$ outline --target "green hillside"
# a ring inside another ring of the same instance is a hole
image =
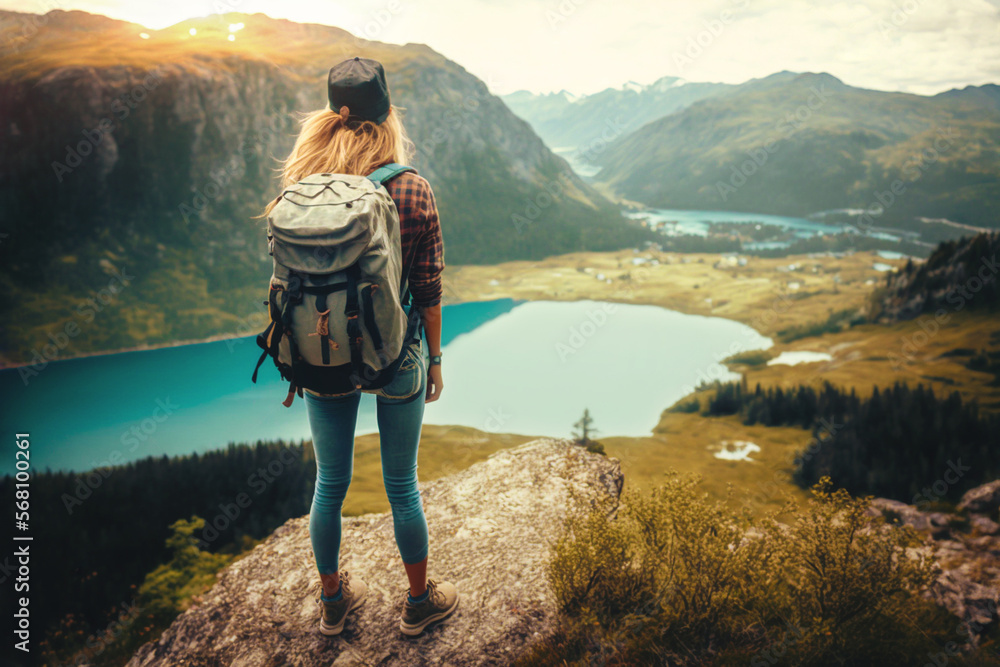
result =
[[[1000,117],[994,87],[970,88],[933,97],[851,88],[829,74],[782,72],[738,87],[653,122],[622,139],[599,157],[603,168],[596,178],[621,196],[653,207],[726,210],[792,215],[803,215],[837,209],[864,209],[872,215],[850,218],[862,230],[880,225],[925,230],[922,218],[947,220],[973,226],[996,227],[1000,218]],[[959,236],[957,228],[943,236]]]
[[[274,168],[292,147],[297,129],[295,114],[326,106],[325,75],[332,64],[359,53],[385,63],[394,102],[405,109],[405,121],[418,150],[413,164],[434,186],[442,218],[448,265],[537,258],[582,249],[603,250],[637,244],[649,235],[583,182],[478,79],[424,45],[395,46],[361,40],[340,29],[241,14],[193,19],[160,31],[81,12],[54,11],[42,16],[3,12],[0,33],[0,135],[5,149],[0,154],[0,315],[19,324],[0,330],[0,362],[47,360],[82,353],[235,333],[250,334],[270,269],[260,220],[251,220],[278,191]],[[42,350],[54,337],[60,341],[57,357]],[[100,298],[99,310],[85,300]]]

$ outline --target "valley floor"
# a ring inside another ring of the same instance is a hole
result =
[[[842,256],[803,255],[771,259],[748,257],[743,267],[714,253],[690,254],[621,251],[564,255],[537,262],[515,262],[497,266],[463,266],[446,270],[446,295],[452,302],[504,298],[531,300],[601,300],[654,305],[689,313],[739,320],[776,341],[769,354],[806,351],[829,354],[831,360],[793,365],[764,363],[759,359],[727,364],[731,370],[744,374],[750,386],[791,388],[803,383],[819,387],[823,381],[854,389],[861,396],[868,396],[874,386],[885,387],[897,382],[930,386],[939,397],[958,391],[964,400],[976,399],[984,409],[1000,410],[1000,384],[992,374],[967,369],[968,354],[953,354],[954,350],[1000,349],[1000,322],[994,317],[964,311],[950,312],[938,322],[931,315],[890,325],[864,324],[824,333],[822,323],[834,312],[863,309],[870,293],[884,283],[886,273],[874,265],[902,266],[906,260],[886,260],[869,251]],[[744,426],[737,417],[703,417],[698,413],[664,412],[651,437],[600,437],[609,455],[621,458],[626,480],[639,487],[656,486],[668,469],[702,474],[705,491],[722,497],[730,483],[736,486],[734,502],[756,509],[778,509],[786,496],[795,502],[806,494],[790,481],[794,455],[810,444],[811,432],[800,428]],[[724,441],[749,441],[761,448],[746,460],[721,460],[715,456]]]

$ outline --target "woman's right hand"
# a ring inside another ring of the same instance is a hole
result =
[[[427,374],[427,388],[426,392],[425,403],[429,403],[438,400],[443,389],[442,367],[440,363],[429,366]]]

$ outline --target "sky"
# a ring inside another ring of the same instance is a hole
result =
[[[852,86],[930,94],[956,87],[1000,82],[1000,0],[873,0],[862,2],[819,0],[377,0],[173,0],[159,4],[141,0],[0,0],[0,8],[43,13],[52,9],[77,9],[129,20],[157,30],[191,17],[236,11],[338,26],[364,38],[393,43],[423,42],[478,76],[498,95],[524,89],[539,93],[567,90],[575,94],[587,94],[633,82],[646,85],[666,75],[690,80],[737,83],[783,70],[829,72]]]

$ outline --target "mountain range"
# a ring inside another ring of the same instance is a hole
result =
[[[630,82],[618,88],[608,88],[600,92],[584,96],[575,96],[566,91],[546,94],[536,94],[522,90],[503,96],[504,102],[517,114],[528,121],[549,146],[556,150],[573,147],[589,153],[596,153],[601,143],[621,137],[652,121],[684,108],[701,99],[711,97],[731,88],[731,85],[715,83],[692,83],[676,77],[664,77],[649,85],[643,85]],[[595,148],[587,150],[593,144]]]
[[[929,242],[955,237],[969,230],[950,223],[991,228],[1000,227],[1000,85],[972,86],[929,96],[871,90],[849,86],[830,74],[783,72],[737,85],[684,83],[668,78],[644,88],[626,87],[579,98],[558,94],[533,96],[521,92],[504,98],[554,147],[574,146],[600,166],[593,178],[602,190],[624,199],[657,208],[721,210],[803,216],[831,210],[853,210],[859,232],[884,225],[922,231]],[[634,121],[600,150],[589,149],[602,120],[634,112]],[[585,130],[576,125],[581,115],[595,119]]]
[[[77,325],[83,305],[123,271],[134,276],[100,315],[101,326],[74,326],[68,346],[79,352],[189,339],[227,333],[260,309],[259,293],[269,274],[262,220],[252,220],[279,191],[274,168],[294,144],[298,113],[327,106],[325,78],[330,65],[358,54],[384,63],[394,103],[403,108],[407,129],[417,148],[414,164],[436,190],[448,264],[487,263],[638,244],[650,235],[584,182],[478,78],[422,44],[391,45],[360,39],[335,27],[272,19],[262,14],[230,14],[189,20],[159,31],[85,12],[55,10],[43,15],[0,12],[0,139],[5,147],[0,157],[0,310],[9,320],[16,309],[19,325],[0,330],[0,355],[25,361],[50,340],[51,325]]]

